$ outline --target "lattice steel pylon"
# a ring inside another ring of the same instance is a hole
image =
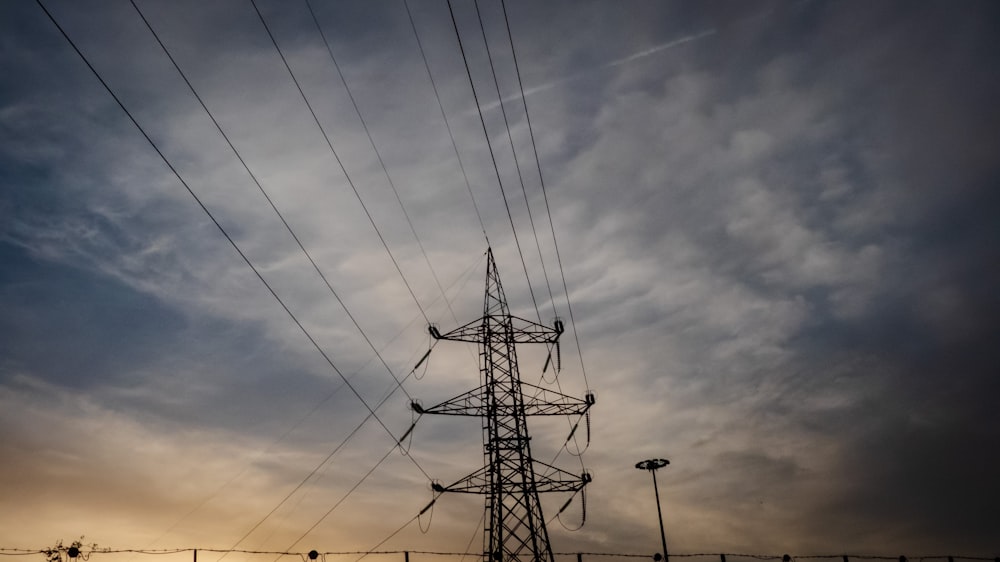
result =
[[[551,328],[510,314],[492,252],[488,249],[486,285],[483,317],[443,334],[432,325],[429,332],[435,339],[478,343],[480,348],[481,386],[426,409],[413,401],[412,408],[419,413],[480,417],[483,421],[483,449],[486,466],[448,486],[434,485],[436,491],[482,494],[486,495],[484,527],[484,562],[553,562],[553,556],[539,498],[541,492],[578,492],[592,480],[588,472],[575,475],[532,458],[526,416],[543,415],[584,415],[595,402],[593,393],[587,392],[583,400],[520,381],[515,344],[539,343],[557,346],[564,327],[557,318]]]

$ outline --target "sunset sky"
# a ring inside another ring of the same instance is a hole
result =
[[[546,494],[542,500],[554,551],[650,554],[661,550],[651,478],[633,465],[652,456],[671,459],[658,476],[670,552],[1000,556],[1000,65],[1000,4],[989,1],[507,1],[523,97],[499,0],[472,1],[454,1],[454,13],[478,98],[478,110],[446,0],[418,0],[403,0],[326,2],[298,0],[217,1],[43,1],[45,7],[162,153],[158,154],[37,2],[0,2],[0,548],[39,549],[79,537],[113,549],[211,548],[301,552],[390,550],[481,551],[483,497],[446,493],[418,520],[432,496],[429,477],[448,484],[482,466],[481,427],[476,419],[423,416],[402,451],[394,443],[412,424],[411,397],[429,406],[479,385],[476,347],[442,341],[413,376],[407,375],[430,346],[429,321],[445,331],[481,314],[487,247],[492,247],[514,315],[566,323],[558,384],[567,395],[597,394],[589,428],[560,450],[575,419],[529,419],[534,456],[573,472],[590,471],[585,526],[580,496],[556,519],[566,494]],[[523,348],[519,356],[523,381],[556,388],[542,350]],[[144,16],[218,124],[218,129],[143,20]],[[149,555],[95,555],[94,562],[163,560]],[[272,561],[272,557],[229,554],[225,561]]]

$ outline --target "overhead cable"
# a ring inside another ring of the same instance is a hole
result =
[[[535,242],[549,296],[549,300],[553,309],[553,314],[557,316],[554,298],[538,236],[534,221],[530,203],[526,190],[519,160],[512,135],[511,128],[499,84],[498,78],[492,56],[478,0],[473,0],[491,72],[497,95],[498,102],[503,119],[516,169],[519,182],[525,201],[527,213]],[[542,321],[536,302],[535,307],[539,322]],[[522,254],[521,259],[527,276],[527,270]],[[534,294],[532,290],[531,294],[534,302]]]
[[[468,60],[461,37],[451,0],[447,0],[448,7],[456,37],[477,110],[493,166],[511,226],[517,250],[524,266],[524,258],[505,188],[504,189],[496,158],[485,122],[485,120],[471,73],[471,69]],[[529,291],[536,310],[538,311],[537,302],[534,296],[529,276],[525,265],[524,270],[528,283]]]
[[[367,479],[390,455],[397,445],[393,445],[377,462],[337,501],[310,527],[285,549],[287,551],[293,548],[318,526],[336,509],[356,490],[364,483]]]
[[[346,445],[369,420],[373,418],[374,413],[369,413],[307,476],[261,519],[253,527],[234,547],[244,540],[266,520],[297,491],[318,472],[321,467],[327,464],[332,457]],[[430,348],[400,382],[400,385],[392,386],[385,395],[374,407],[375,412],[392,396],[410,376],[414,376],[421,363],[427,358],[436,343],[431,344]],[[413,430],[418,420],[414,420],[404,434],[398,438],[395,445],[391,448],[390,452],[398,446],[402,452],[403,448],[402,443]],[[301,537],[299,541],[307,534],[330,515],[342,502],[346,495],[332,507]],[[471,266],[448,287],[450,289],[464,277],[467,282],[468,274],[480,263],[479,259]],[[380,460],[351,490],[352,491],[360,485],[385,459]],[[407,450],[406,456],[410,456]],[[292,544],[289,549],[296,545]]]
[[[399,380],[376,348],[366,332],[327,278],[316,262],[256,176],[251,170],[245,160],[203,100],[148,20],[138,6],[135,0],[129,0],[132,5],[161,48],[210,119],[242,165],[269,205],[278,217],[301,251],[306,257],[329,291],[340,305],[368,345],[393,379],[399,384]],[[412,399],[404,387],[403,391],[408,398]]]
[[[36,2],[118,105],[166,165],[230,244],[294,322],[306,336],[331,368],[339,375],[346,385],[391,438],[398,443],[393,434],[323,349],[281,298],[243,251],[194,191],[124,104],[63,28],[40,0]],[[407,456],[429,481],[430,477],[412,456]]]
[[[310,0],[304,0],[315,26],[321,37],[335,69],[359,119],[379,164],[411,231],[432,276],[440,292],[444,295],[444,289],[431,261],[400,196],[397,188],[390,174],[352,91],[337,61],[327,37],[318,20],[311,4]],[[458,322],[450,303],[445,299],[446,304],[453,319]]]
[[[339,155],[333,146],[329,136],[319,119],[275,38],[255,0],[250,0],[266,32],[314,120],[335,160],[345,177],[355,196],[361,205],[367,218],[375,231],[385,250],[416,305],[429,325],[430,320],[416,296],[409,282],[403,273],[396,258],[390,249],[384,237],[346,169]]]
[[[525,112],[525,120],[528,126],[529,135],[538,173],[547,215],[549,222],[562,280],[571,324],[580,360],[581,370],[585,386],[589,390],[589,382],[588,382],[581,349],[569,297],[564,271],[559,253],[551,212],[545,188],[545,184],[532,128],[518,62],[505,2],[501,0],[505,24],[515,70],[520,95]],[[581,470],[585,468],[582,458],[582,452],[578,441],[575,436],[575,426],[567,417],[567,421],[572,428],[570,434],[580,454],[574,454],[580,461]],[[555,369],[554,379],[557,389],[562,393],[562,387],[559,377],[559,370]],[[542,265],[554,309],[555,305],[543,260]],[[568,450],[568,440],[557,453],[556,458],[564,450]],[[497,91],[501,106],[503,110],[503,102],[498,86]],[[538,242],[537,232],[535,232],[536,245]],[[534,233],[534,224],[532,220],[532,228]],[[589,412],[588,414],[588,430],[589,428]],[[589,446],[589,430],[588,432],[588,448]],[[485,41],[485,31],[483,31],[484,41]],[[538,251],[541,257],[540,246]],[[529,207],[529,219],[531,216]],[[477,1],[477,13],[478,11],[478,0]],[[482,19],[480,23],[482,28]]]
[[[447,130],[458,163],[486,242],[486,246],[490,247],[489,239],[483,218],[472,190],[470,181],[458,150],[457,144],[443,105],[437,86],[430,68],[426,54],[410,9],[408,0],[403,0],[404,5],[422,60],[440,111],[441,116]]]
[[[538,171],[543,198],[548,217],[559,269],[566,299],[566,303],[573,333],[578,352],[582,374],[586,387],[590,388],[588,381],[577,329],[570,301],[568,287],[559,248],[547,194],[546,186],[541,167],[532,127],[515,48],[512,36],[505,0],[501,0],[505,22],[510,43],[519,88],[525,111],[525,117],[528,127],[531,144]]]
[[[262,454],[286,437],[297,427],[329,400],[344,386],[343,382],[316,404],[259,454]],[[369,414],[348,434],[320,464],[303,479],[300,485],[295,487],[292,493],[307,481],[340,450],[355,433],[373,417]],[[193,509],[178,519],[172,526],[152,543],[156,543],[171,531],[182,521],[197,511],[245,472],[247,467],[228,480],[217,490]],[[468,281],[470,273],[477,267],[482,258],[480,257],[452,282],[445,290],[450,290],[461,281],[463,286]],[[376,411],[400,388],[397,384],[390,388],[388,392],[374,407]],[[387,341],[386,347],[394,341],[407,330],[419,317],[419,313],[403,328]],[[401,382],[405,382],[410,376],[417,378],[415,373],[419,363],[404,378]],[[275,510],[290,498],[291,493],[278,503]],[[367,363],[350,376],[353,377],[366,367]],[[399,440],[406,440],[406,433]],[[432,304],[438,299],[443,297],[436,297]],[[428,350],[424,357],[431,352]]]

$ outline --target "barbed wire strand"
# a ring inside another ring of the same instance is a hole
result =
[[[671,553],[669,557],[682,558],[709,557],[719,557],[751,558],[761,560],[782,560],[786,555],[793,559],[840,559],[879,560],[900,560],[900,556],[865,554],[818,554],[804,555],[741,553],[720,553],[699,552],[695,553]],[[306,556],[307,552],[250,550],[242,549],[198,548],[187,547],[168,549],[127,549],[99,548],[85,552],[81,551],[81,555],[103,554],[126,554],[165,555],[192,552],[234,553],[258,555],[273,555]],[[374,549],[365,551],[331,551],[319,552],[323,555],[385,555],[409,553],[430,556],[459,556],[482,555],[482,552],[429,551],[404,549],[379,551]],[[905,556],[908,561],[944,560],[997,561],[1000,557],[990,556],[947,555]],[[649,553],[583,552],[553,552],[557,556],[579,556],[641,558],[652,558]],[[53,549],[25,549],[0,547],[0,556],[22,556],[43,554]],[[386,542],[418,518],[419,514],[411,519],[380,543]],[[62,547],[57,550],[64,553],[70,547]]]

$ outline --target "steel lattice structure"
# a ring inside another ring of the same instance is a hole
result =
[[[481,318],[443,334],[432,325],[429,332],[435,339],[478,343],[482,386],[425,409],[414,401],[413,407],[418,413],[481,417],[483,421],[483,447],[485,466],[448,486],[434,485],[436,491],[485,494],[484,560],[495,562],[553,562],[553,555],[539,499],[539,492],[578,492],[592,479],[588,473],[575,475],[532,458],[526,416],[539,415],[585,415],[594,402],[593,394],[588,392],[582,400],[520,381],[515,344],[536,343],[557,346],[564,325],[558,320],[550,327],[510,315],[492,252],[488,249],[486,285],[483,314]],[[525,389],[532,391],[530,397],[525,396]]]

